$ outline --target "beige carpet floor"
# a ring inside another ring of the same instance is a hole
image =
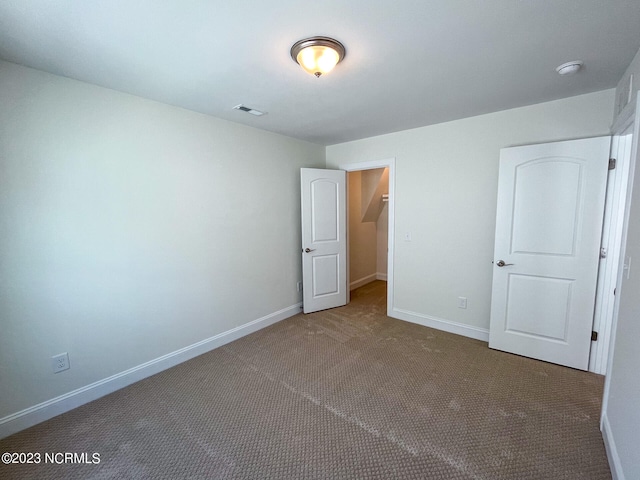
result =
[[[1,479],[105,479],[116,478],[183,479],[397,479],[611,479],[598,423],[603,377],[492,350],[485,343],[385,317],[385,282],[374,282],[355,291],[350,306],[309,315],[300,314],[72,411],[0,441],[0,452],[67,452],[100,454],[100,464],[0,465]]]

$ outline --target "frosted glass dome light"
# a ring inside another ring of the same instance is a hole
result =
[[[346,51],[343,45],[336,40],[328,37],[317,36],[301,40],[295,43],[291,48],[291,57],[297,63],[307,72],[318,77],[331,71],[338,63],[344,59]]]

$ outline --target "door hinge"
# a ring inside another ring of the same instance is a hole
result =
[[[603,259],[607,258],[607,249],[606,247],[602,247],[600,251],[600,258]]]
[[[614,170],[616,167],[616,159],[614,158],[610,158],[609,161],[608,170]]]
[[[598,337],[598,332],[594,331],[592,331],[591,337],[591,341],[597,341]]]

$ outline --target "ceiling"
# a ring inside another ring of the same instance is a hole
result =
[[[73,0],[0,0],[0,57],[5,60],[259,128],[324,145],[333,144],[615,87],[640,46],[640,2],[636,0],[395,0],[322,0],[314,3],[297,0],[136,0],[85,1]],[[304,72],[289,56],[290,46],[298,40],[313,35],[331,36],[342,42],[347,50],[346,59],[332,72],[318,79]],[[554,67],[576,58],[585,62],[585,69],[576,75],[560,78]],[[231,108],[241,103],[269,113],[259,118]]]

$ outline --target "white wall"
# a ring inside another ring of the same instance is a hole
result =
[[[389,168],[381,168],[362,171],[364,183],[369,183],[370,197],[370,203],[369,212],[373,212],[375,219],[376,243],[376,255],[375,270],[377,278],[386,279],[387,271],[388,224],[388,212],[387,203],[382,200],[382,195],[389,193]]]
[[[388,203],[385,202],[377,222],[376,223],[377,247],[377,253],[376,272],[380,279],[386,279],[388,271]]]
[[[457,331],[481,338],[486,336],[489,324],[499,151],[503,147],[595,136],[608,134],[613,111],[614,89],[595,93],[361,140],[327,147],[327,164],[331,169],[343,164],[396,157],[394,290],[394,315],[426,324],[456,325]],[[457,296],[468,297],[468,309],[457,309]],[[405,241],[405,233],[410,233],[412,241]]]
[[[623,272],[621,281],[616,288],[619,304],[615,333],[615,341],[612,346],[612,355],[609,362],[605,389],[603,419],[603,432],[607,444],[610,464],[614,473],[614,478],[631,480],[640,478],[640,350],[637,343],[640,338],[640,263],[640,152],[638,148],[639,121],[638,90],[640,83],[640,51],[619,83],[617,92],[623,91],[630,74],[634,72],[635,88],[633,104],[626,107],[635,110],[634,150],[635,174],[631,180],[632,184],[631,202],[629,206],[626,246],[623,251],[627,263],[631,257],[631,270]]]
[[[625,116],[627,112],[634,110],[637,101],[638,93],[640,86],[640,50],[634,58],[616,87],[616,92],[614,114],[616,117]]]
[[[363,204],[363,192],[362,171],[348,172],[349,214],[349,283],[351,289],[357,288],[375,279],[376,269],[376,257],[377,247],[376,226],[375,222],[362,222],[363,210],[367,208]]]
[[[349,192],[349,281],[352,290],[376,279],[386,279],[387,271],[388,215],[387,203],[382,202],[382,192],[388,193],[389,172],[387,168],[348,172]]]
[[[300,214],[299,167],[325,167],[325,147],[300,141],[0,61],[0,423],[7,416],[286,308],[294,314],[301,299],[295,288],[300,277]],[[51,372],[51,356],[68,351],[72,369],[55,375]]]

